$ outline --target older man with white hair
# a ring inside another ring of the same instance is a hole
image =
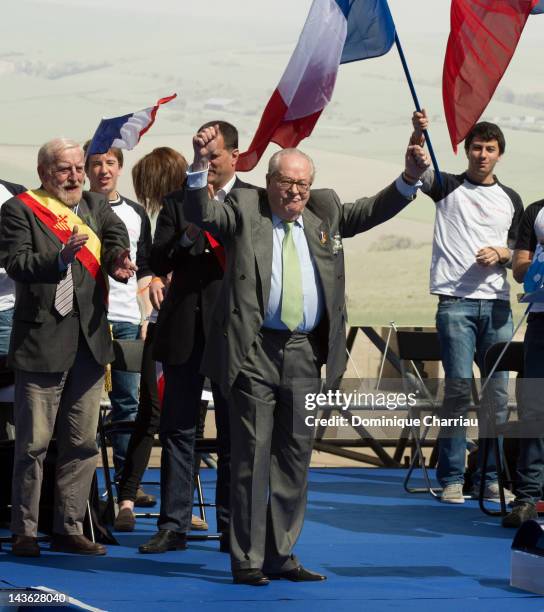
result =
[[[406,152],[404,172],[396,181],[374,196],[343,205],[335,192],[329,189],[311,190],[315,172],[312,160],[298,149],[283,149],[271,157],[265,189],[234,189],[222,205],[208,198],[206,176],[218,148],[217,128],[203,127],[193,139],[195,158],[189,174],[184,210],[186,219],[218,237],[225,246],[227,264],[219,298],[215,303],[201,370],[220,386],[229,404],[231,428],[231,466],[232,474],[230,539],[233,582],[263,587],[272,579],[284,579],[296,582],[321,581],[326,577],[303,567],[292,552],[302,527],[306,503],[307,475],[312,450],[313,428],[304,424],[304,394],[319,392],[321,366],[326,364],[327,386],[331,387],[343,373],[346,363],[344,259],[342,241],[392,218],[411,202],[418,190],[418,180],[430,162],[421,147],[411,145]]]
[[[1,208],[0,261],[16,284],[16,298],[8,362],[15,369],[15,420],[16,434],[12,498],[13,553],[19,556],[40,556],[37,538],[39,504],[44,458],[55,429],[58,449],[56,471],[55,510],[51,550],[92,555],[105,554],[106,548],[83,537],[83,521],[97,455],[96,430],[105,365],[114,359],[106,314],[107,296],[106,273],[123,282],[132,276],[136,267],[130,260],[128,236],[124,224],[115,214],[103,196],[84,192],[84,153],[78,143],[65,139],[55,139],[42,146],[38,154],[39,189],[27,191],[8,200]]]

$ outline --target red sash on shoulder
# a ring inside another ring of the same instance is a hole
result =
[[[76,257],[91,276],[103,289],[105,300],[107,300],[107,286],[100,262],[101,246],[100,240],[93,230],[71,209],[56,198],[52,197],[44,190],[30,191],[15,196],[22,202],[34,213],[59,240],[64,246],[73,232],[73,228],[76,224],[80,232],[88,235],[89,239],[83,248],[77,253]]]

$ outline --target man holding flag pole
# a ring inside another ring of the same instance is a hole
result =
[[[505,151],[505,137],[497,125],[481,121],[468,132],[464,145],[468,161],[468,169],[460,175],[442,173],[441,182],[431,168],[422,177],[422,191],[431,197],[436,205],[432,260],[430,272],[430,292],[438,297],[436,324],[440,340],[441,356],[446,378],[445,396],[442,408],[444,419],[465,416],[471,404],[471,383],[474,360],[482,370],[486,351],[492,344],[510,340],[513,329],[506,269],[510,262],[523,209],[521,199],[515,191],[499,182],[493,171]],[[464,504],[463,488],[467,442],[465,427],[442,428],[440,433],[437,477],[442,487],[441,502],[453,504]],[[481,403],[491,407],[497,423],[505,422],[507,413],[507,372],[496,372],[492,391],[485,394]],[[486,478],[485,499],[499,501],[499,490],[495,465],[491,460]],[[412,143],[424,145],[423,131],[429,126],[426,112],[414,112]],[[478,469],[475,476],[473,495],[478,497],[480,473]],[[513,501],[512,492],[505,490],[506,502]],[[485,432],[480,429],[480,436],[485,438]]]

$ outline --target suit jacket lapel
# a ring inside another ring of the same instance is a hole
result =
[[[252,239],[255,256],[261,281],[262,291],[262,303],[265,312],[267,307],[270,293],[272,269],[273,239],[273,228],[270,208],[269,208],[265,193],[259,199],[259,213],[253,216],[252,233]]]
[[[44,223],[37,217],[35,217],[37,225],[41,228],[48,239],[52,242],[56,249],[60,251],[64,245],[62,243]]]
[[[86,201],[83,199],[79,202],[77,210],[77,216],[79,216],[83,221],[87,222],[87,219],[89,219],[91,215],[90,210],[88,206]]]
[[[330,245],[330,229],[328,223],[322,220],[309,209],[306,206],[302,214],[304,225],[304,231],[307,241],[309,249],[314,259],[320,278],[327,311],[330,317],[330,305],[333,301],[332,291],[335,285],[333,276],[334,274],[333,258]],[[322,241],[321,236],[325,237],[325,241]]]

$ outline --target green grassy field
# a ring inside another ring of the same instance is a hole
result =
[[[418,247],[392,251],[367,251],[358,254],[351,252],[346,259],[348,320],[351,326],[360,325],[381,326],[393,321],[398,325],[405,326],[419,325],[424,326],[434,326],[437,298],[429,294],[429,264],[431,256],[431,244],[427,243]],[[519,321],[525,310],[525,305],[518,304],[514,297],[522,289],[511,277],[509,271],[514,319],[515,324]]]

